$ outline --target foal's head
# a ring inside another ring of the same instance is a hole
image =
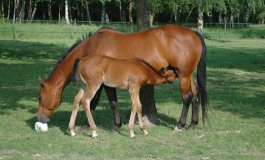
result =
[[[174,70],[173,70],[169,67],[165,67],[167,68],[161,68],[160,73],[161,71],[161,73],[165,78],[165,82],[170,84],[174,82],[174,80],[177,76]]]
[[[53,112],[57,109],[61,102],[61,96],[59,91],[58,93],[58,87],[49,85],[49,83],[45,81],[41,80],[40,81],[40,86],[39,97],[39,101],[37,115],[38,121],[43,123],[47,123],[49,120]]]

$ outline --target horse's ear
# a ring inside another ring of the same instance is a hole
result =
[[[44,80],[40,78],[42,77],[38,76],[38,78],[41,84],[44,84]]]

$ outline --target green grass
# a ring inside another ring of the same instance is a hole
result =
[[[209,105],[209,112],[211,119],[211,125],[207,124],[204,126],[200,123],[197,129],[193,131],[183,131],[173,136],[172,131],[181,113],[182,105],[178,81],[171,85],[161,85],[155,87],[156,102],[160,123],[153,127],[148,127],[149,135],[143,136],[138,127],[135,128],[136,134],[136,139],[131,139],[127,129],[128,115],[130,111],[130,102],[128,92],[118,89],[118,97],[123,123],[120,135],[111,133],[113,117],[105,93],[101,95],[100,103],[96,111],[95,120],[98,128],[99,138],[92,140],[90,131],[78,134],[74,137],[70,137],[68,133],[68,125],[71,113],[73,98],[79,89],[71,84],[67,86],[63,94],[63,102],[49,123],[49,131],[45,133],[36,133],[34,129],[38,100],[39,83],[38,76],[45,78],[62,54],[74,43],[75,39],[35,39],[21,40],[0,40],[0,123],[0,159],[103,159],[232,159],[256,159],[265,159],[265,140],[264,136],[265,130],[265,106],[265,64],[265,39],[241,39],[207,40],[208,52],[207,58]],[[82,108],[80,110],[76,124],[76,130],[80,127],[86,119]]]
[[[246,27],[241,27],[227,28],[226,30],[222,27],[223,28],[217,27],[209,28],[205,28],[204,33],[205,31],[205,37],[209,39],[232,39],[251,38],[258,38],[265,39],[265,25],[250,25]]]

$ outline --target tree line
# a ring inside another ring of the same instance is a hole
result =
[[[0,13],[1,17],[7,20],[12,20],[14,23],[17,18],[19,21],[30,20],[28,21],[37,20],[65,20],[68,24],[75,19],[82,21],[100,21],[103,23],[110,21],[128,22],[132,23],[136,21],[136,0],[0,0]],[[198,12],[199,8],[203,13],[204,22],[209,23],[222,23],[226,22],[233,23],[237,22],[242,23],[264,23],[265,17],[265,4],[264,0],[162,0],[147,0],[148,2],[149,19],[150,23],[155,22],[166,22],[189,23],[197,23]]]

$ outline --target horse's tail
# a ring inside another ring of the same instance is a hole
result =
[[[199,63],[197,67],[197,75],[198,93],[198,97],[201,104],[202,110],[202,116],[203,124],[205,124],[205,120],[209,121],[209,119],[207,109],[208,98],[207,94],[206,83],[206,56],[207,50],[205,42],[202,36],[197,32],[196,32],[200,39],[202,44],[202,52],[201,57]]]
[[[76,59],[73,67],[72,74],[72,82],[73,82],[75,86],[77,86],[78,80],[78,69],[80,61],[79,59]]]

